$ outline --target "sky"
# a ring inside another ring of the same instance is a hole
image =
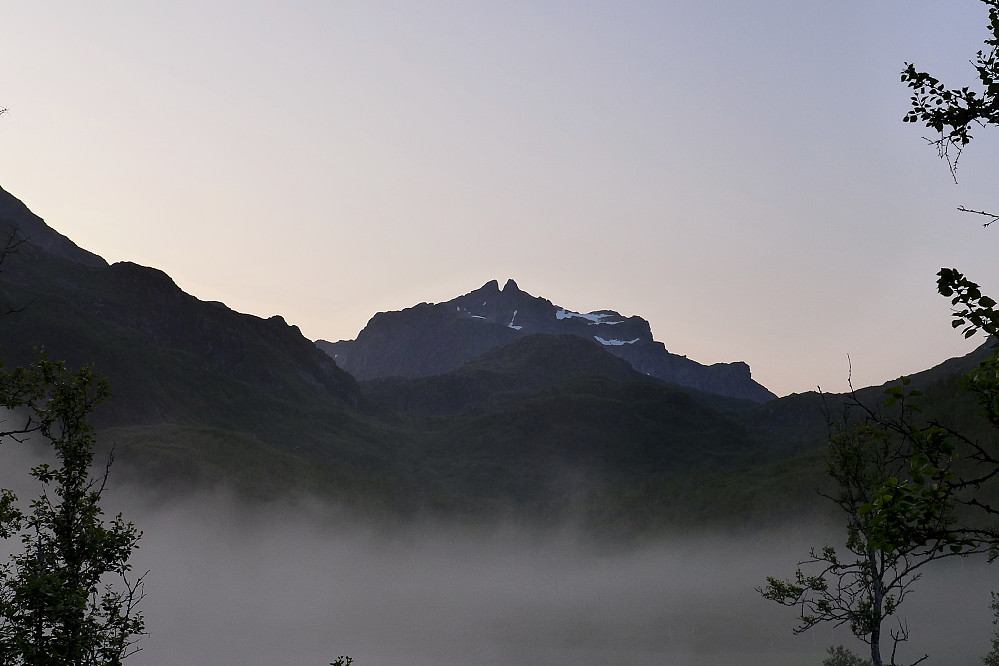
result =
[[[353,339],[373,313],[451,299],[496,278],[577,312],[609,309],[646,318],[669,350],[703,363],[747,361],[756,379],[779,395],[816,389],[846,391],[849,376],[857,387],[881,383],[973,349],[949,324],[949,303],[934,292],[940,267],[958,267],[990,293],[999,293],[996,233],[956,207],[999,209],[994,179],[999,163],[997,137],[981,131],[961,159],[958,185],[923,137],[929,131],[901,121],[909,100],[898,74],[908,60],[954,87],[975,83],[971,60],[986,36],[986,7],[976,0],[844,0],[834,3],[769,0],[476,1],[466,0],[78,2],[0,2],[0,182],[58,231],[111,262],[127,260],[165,270],[188,293],[263,317],[280,314],[311,339]]]

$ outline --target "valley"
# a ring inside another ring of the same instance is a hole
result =
[[[755,590],[767,575],[788,571],[815,541],[842,539],[834,511],[818,491],[830,492],[824,449],[831,421],[853,404],[880,405],[885,387],[860,388],[855,395],[807,393],[778,398],[754,380],[741,362],[704,366],[657,343],[647,321],[608,310],[580,314],[495,281],[449,301],[375,315],[355,340],[313,343],[279,315],[264,320],[185,293],[162,271],[125,262],[109,265],[52,229],[11,195],[0,189],[0,234],[25,241],[1,266],[0,349],[7,367],[32,363],[37,348],[74,366],[90,363],[110,378],[114,396],[95,413],[102,456],[114,452],[111,503],[146,532],[134,566],[149,571],[148,636],[130,663],[141,666],[177,663],[274,664],[294,652],[296,663],[326,664],[340,654],[356,655],[358,666],[404,664],[483,664],[539,663],[815,664],[829,644],[850,642],[847,633],[824,629],[794,638],[788,628],[792,613],[769,605]],[[926,648],[968,661],[985,652],[992,570],[976,560],[948,565],[909,610],[913,628],[934,627]],[[912,375],[931,410],[928,414],[985,437],[971,401],[954,395],[954,380],[986,354],[984,349]],[[18,475],[43,454],[4,446],[1,485],[32,492]],[[963,599],[968,619],[927,601],[948,595]]]

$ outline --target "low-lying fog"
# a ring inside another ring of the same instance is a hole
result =
[[[205,495],[158,508],[123,491],[108,498],[108,508],[123,511],[146,533],[133,560],[137,571],[149,569],[143,606],[149,633],[140,643],[143,650],[126,661],[130,666],[173,666],[177,664],[324,666],[343,653],[354,657],[356,666],[661,664],[726,666],[820,664],[827,646],[842,643],[862,651],[847,631],[821,628],[793,637],[794,611],[763,600],[754,590],[769,575],[792,575],[795,562],[822,539],[814,525],[742,534],[702,534],[665,537],[653,543],[618,547],[588,543],[571,529],[542,533],[506,526],[484,531],[425,523],[393,530],[334,523],[314,509],[288,506],[249,511],[218,495]],[[929,569],[905,608],[913,638],[901,656],[910,661],[929,651],[932,663],[978,663],[989,648],[992,632],[989,590],[999,588],[999,566],[956,559]],[[26,469],[24,461],[12,461],[9,450],[3,452],[0,485],[32,492],[12,476]]]

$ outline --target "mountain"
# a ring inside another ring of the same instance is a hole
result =
[[[314,495],[331,505],[398,519],[422,512],[469,517],[513,516],[531,520],[576,519],[602,528],[632,530],[753,515],[768,521],[816,503],[815,489],[823,480],[822,444],[827,434],[826,413],[839,414],[850,396],[806,394],[760,402],[760,394],[726,396],[706,379],[713,368],[731,384],[740,364],[706,367],[670,354],[652,339],[647,321],[611,312],[574,313],[529,295],[510,282],[501,290],[495,282],[447,303],[376,315],[355,342],[332,345],[344,365],[385,366],[390,376],[357,379],[280,317],[258,318],[186,294],[164,272],[125,261],[111,265],[54,230],[0,188],[0,250],[20,241],[0,264],[0,314],[0,345],[0,359],[8,366],[33,362],[36,346],[76,367],[88,362],[110,379],[114,395],[94,415],[100,441],[115,448],[115,476],[167,501],[188,490],[222,485],[253,501]],[[977,409],[968,396],[955,396],[954,375],[975,365],[971,354],[912,377],[926,395],[926,414],[977,436]],[[670,361],[702,378],[706,391],[666,381],[620,350],[644,350],[664,368]],[[881,387],[856,392],[867,404],[879,405]]]
[[[707,366],[668,351],[662,342],[654,340],[648,321],[638,316],[625,317],[612,310],[579,313],[554,305],[551,301],[525,293],[510,279],[501,290],[494,280],[465,295],[437,304],[422,303],[403,311],[376,313],[354,340],[334,342],[318,341],[317,346],[336,360],[339,365],[360,380],[393,377],[417,378],[446,373],[488,351],[532,334],[574,335],[623,359],[641,374],[702,391],[757,402],[772,400],[775,395],[752,379],[749,366],[742,362],[720,363]]]
[[[234,312],[219,302],[204,302],[184,292],[164,272],[125,261],[111,265],[51,229],[8,192],[0,188],[0,244],[9,238],[21,241],[4,260],[0,277],[0,312],[16,311],[0,318],[0,356],[7,366],[31,363],[38,346],[51,358],[61,359],[76,367],[90,362],[111,381],[114,398],[103,405],[94,417],[100,427],[135,427],[168,424],[243,432],[270,444],[329,462],[338,449],[337,461],[371,458],[359,441],[368,430],[357,381],[279,316],[266,319]]]

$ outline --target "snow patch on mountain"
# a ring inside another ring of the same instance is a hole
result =
[[[598,336],[593,336],[595,340],[606,346],[622,346],[626,344],[633,344],[639,341],[639,337],[628,341],[614,339],[606,340]]]
[[[519,310],[514,310],[513,314],[509,323],[508,327],[515,330],[521,330],[522,326],[514,324],[518,311]]]
[[[613,317],[616,315],[604,313],[593,313],[583,314],[569,311],[563,308],[556,311],[556,318],[559,320],[570,318],[580,318],[589,320],[591,324],[614,324],[623,323],[620,321],[603,321],[607,318]]]

